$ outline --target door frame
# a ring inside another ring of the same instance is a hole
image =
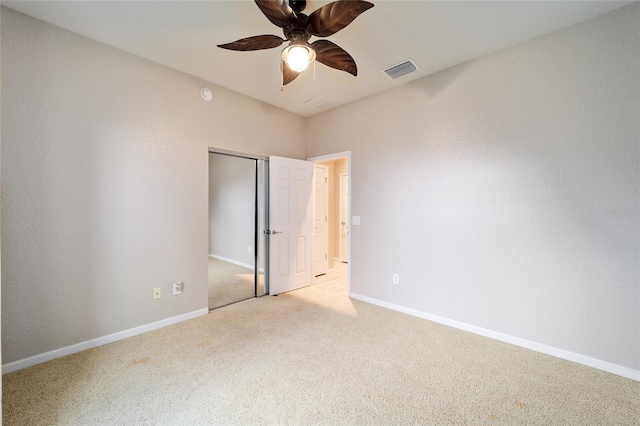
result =
[[[351,220],[351,214],[352,190],[351,190],[353,178],[352,169],[352,155],[350,150],[336,153],[306,158],[307,160],[313,163],[318,163],[343,159],[347,159],[347,173],[349,174],[348,187],[348,196],[347,217]],[[351,240],[352,232],[349,232],[348,237],[348,261],[347,265],[348,269],[347,277],[348,283],[348,294],[351,294],[351,283],[352,247]]]

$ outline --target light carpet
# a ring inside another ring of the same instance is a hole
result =
[[[273,297],[256,298],[212,311],[209,315],[6,375],[3,384],[3,425],[234,425],[269,424],[314,425],[491,424],[526,425],[640,425],[640,387],[638,382],[348,298],[344,282],[345,266],[340,271],[323,277],[314,286]]]
[[[215,308],[250,298],[255,296],[254,270],[215,258],[209,257],[208,264],[208,283],[209,285],[208,308]]]

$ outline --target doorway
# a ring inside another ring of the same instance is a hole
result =
[[[263,229],[265,221],[264,212],[266,185],[265,181],[266,169],[265,159],[242,154],[223,151],[209,151],[209,248],[208,271],[208,307],[212,309],[265,294],[266,290],[264,235],[259,230]]]
[[[310,161],[326,170],[327,184],[327,204],[326,213],[327,217],[326,250],[328,268],[331,272],[347,269],[347,273],[342,275],[346,277],[347,282],[349,282],[350,236],[350,174],[351,152],[343,152],[324,156],[309,158]],[[314,241],[314,259],[321,259],[323,254],[319,254],[315,251],[322,248],[324,243],[320,241]],[[319,208],[314,208],[314,224],[321,224],[321,212]],[[321,233],[315,233],[314,238],[324,238]],[[324,179],[324,173],[319,178]],[[321,195],[321,190],[315,192]]]

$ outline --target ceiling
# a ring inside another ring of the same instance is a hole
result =
[[[280,48],[250,52],[239,52],[220,49],[216,45],[254,35],[271,34],[282,36],[282,31],[269,22],[251,0],[216,1],[2,1],[3,5],[90,38],[214,83],[305,117],[311,116],[321,111],[304,103],[315,98],[341,105],[391,88],[512,45],[594,17],[634,2],[623,1],[423,1],[371,0],[376,6],[361,15],[348,27],[328,38],[349,52],[358,65],[358,77],[317,64],[315,71],[311,68],[281,91],[280,62]],[[418,64],[420,70],[393,80],[389,79],[382,70],[410,58]],[[329,2],[308,0],[306,14]]]

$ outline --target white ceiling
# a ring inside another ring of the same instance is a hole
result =
[[[594,17],[633,2],[624,1],[421,1],[371,0],[376,6],[365,12],[346,28],[329,39],[349,52],[358,64],[358,77],[317,64],[315,73],[310,69],[280,91],[280,48],[250,52],[239,52],[220,49],[215,45],[254,35],[271,34],[282,36],[282,31],[269,22],[252,0],[211,1],[2,1],[5,6],[109,45],[187,73],[306,117],[320,112],[303,102],[319,97],[340,105],[382,91],[515,44]],[[391,81],[381,70],[411,58],[421,67],[418,71]],[[309,14],[329,1],[308,0],[305,12]]]

